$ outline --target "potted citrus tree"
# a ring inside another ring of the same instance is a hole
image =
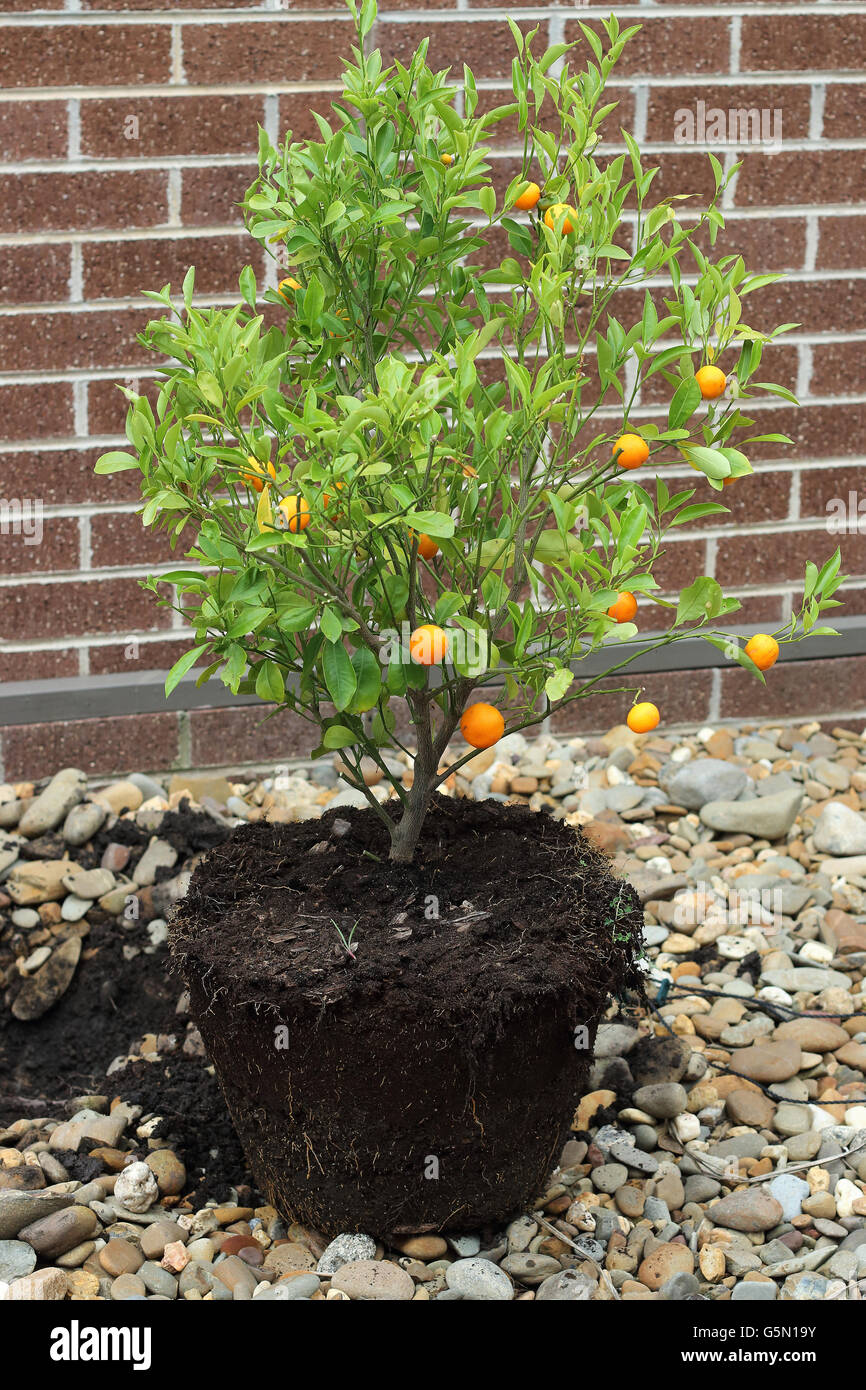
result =
[[[626,672],[641,630],[652,632],[642,649],[700,635],[762,679],[784,642],[803,638],[838,585],[839,555],[808,571],[803,606],[783,631],[747,640],[719,626],[739,605],[701,575],[676,598],[662,598],[653,571],[671,529],[726,510],[714,494],[751,471],[748,449],[773,436],[751,434],[744,401],[783,388],[753,382],[768,338],[742,320],[745,297],[769,277],[750,275],[737,254],[712,260],[724,177],[715,159],[716,198],[685,225],[673,200],[652,201],[652,172],[625,131],[626,156],[596,159],[606,80],[632,32],[609,20],[575,66],[570,44],[538,54],[514,24],[513,100],[482,112],[471,71],[457,84],[428,67],[424,42],[407,66],[386,67],[368,42],[376,7],[368,0],[354,17],[358,42],[318,141],[272,143],[260,132],[259,173],[244,202],[248,230],[283,266],[278,289],[261,293],[250,267],[240,274],[241,301],[230,310],[197,307],[191,270],[177,304],[167,287],[152,296],[164,310],[142,339],[163,360],[156,403],[129,392],[128,452],[104,455],[98,471],[141,470],[144,525],[165,527],[185,547],[186,567],[147,581],[156,594],[167,582],[194,638],[166,681],[169,691],[192,667],[308,721],[315,756],[341,756],[344,777],[367,804],[297,825],[245,825],[200,866],[173,927],[173,951],[255,1174],[281,1210],[330,1231],[468,1228],[508,1215],[535,1195],[559,1149],[609,993],[634,980],[642,922],[637,897],[576,829],[527,809],[440,795],[463,763],[601,688],[621,691],[623,718],[637,735],[655,728],[660,713]],[[501,179],[486,142],[507,121],[522,152],[511,179]],[[636,408],[651,377],[665,402],[656,421]],[[692,487],[665,482],[665,470],[686,463],[698,474]],[[581,660],[603,649],[607,675],[581,678]]]

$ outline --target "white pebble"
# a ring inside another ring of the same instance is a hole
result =
[[[139,1213],[147,1211],[158,1198],[159,1192],[156,1177],[148,1165],[143,1162],[136,1162],[131,1164],[118,1175],[114,1190],[114,1198],[129,1211]]]

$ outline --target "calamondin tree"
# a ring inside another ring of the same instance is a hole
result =
[[[838,554],[807,572],[803,605],[781,631],[749,640],[718,626],[740,606],[711,577],[698,577],[675,599],[662,598],[653,572],[671,530],[727,510],[716,494],[751,472],[750,451],[783,435],[753,433],[747,402],[767,395],[792,399],[782,387],[758,380],[763,346],[792,325],[759,332],[742,320],[748,294],[776,277],[750,274],[737,253],[712,259],[726,179],[711,155],[717,190],[709,206],[680,220],[678,199],[653,200],[653,176],[628,132],[624,156],[598,158],[599,129],[615,108],[604,100],[605,83],[634,30],[609,19],[600,36],[584,25],[582,46],[556,44],[541,55],[514,24],[513,99],[485,110],[468,67],[459,82],[429,68],[423,42],[409,64],[387,67],[368,43],[376,6],[368,0],[355,18],[357,43],[329,117],[317,116],[320,140],[274,144],[260,131],[259,174],[243,201],[248,230],[281,267],[278,289],[261,293],[250,266],[240,273],[241,302],[228,310],[198,307],[191,269],[177,304],[168,287],[152,295],[166,314],[148,325],[142,342],[162,359],[157,404],[128,391],[130,452],[104,455],[99,472],[140,469],[145,525],[162,527],[185,548],[186,567],[146,581],[155,592],[167,582],[195,639],[167,678],[169,690],[193,667],[300,715],[314,727],[318,755],[340,749],[350,779],[389,826],[394,860],[410,860],[432,794],[461,759],[442,765],[458,729],[474,752],[604,687],[622,689],[624,716],[637,731],[652,728],[660,715],[627,672],[640,628],[651,633],[639,650],[700,635],[760,678],[785,643],[811,632],[841,580]],[[364,785],[361,757],[377,761],[395,794],[385,808]],[[507,183],[488,145],[507,128],[521,167]],[[412,742],[415,780],[407,790],[384,753]],[[605,675],[581,678],[581,660],[601,648],[611,656]],[[689,487],[669,477],[686,463],[699,475]],[[639,403],[664,400],[654,421]]]

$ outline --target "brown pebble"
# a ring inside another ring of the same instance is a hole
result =
[[[144,1257],[140,1248],[136,1247],[126,1240],[114,1238],[110,1240],[99,1252],[98,1259],[103,1269],[114,1278],[127,1274],[135,1274],[144,1262]]]

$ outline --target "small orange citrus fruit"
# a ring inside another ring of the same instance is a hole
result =
[[[634,469],[640,467],[649,457],[649,446],[641,436],[631,433],[626,433],[618,438],[613,447],[613,453],[619,466],[626,469]]]
[[[286,530],[295,533],[305,530],[310,523],[310,510],[308,502],[300,493],[289,495],[281,500],[274,518],[274,524],[277,529]]]
[[[241,472],[241,478],[258,493],[262,493],[266,480],[265,466],[251,454],[247,456],[253,472]],[[266,469],[272,480],[276,480],[276,470],[272,462],[268,462]]]
[[[572,206],[565,203],[555,203],[548,208],[544,216],[545,223],[549,229],[555,230],[558,221],[563,217],[561,228],[562,234],[566,235],[574,232],[574,225],[568,214],[572,214],[577,219],[577,212]]]
[[[504,718],[498,709],[488,703],[478,702],[467,707],[460,720],[460,730],[467,743],[476,748],[482,749],[492,746],[502,737],[505,727]]]
[[[424,624],[413,630],[410,636],[410,656],[416,664],[427,666],[439,665],[449,650],[448,637],[442,628],[434,624]]]
[[[779,645],[773,637],[767,634],[760,633],[753,636],[746,644],[745,652],[762,672],[771,668],[777,660],[779,653]]]
[[[283,298],[287,298],[283,290],[288,290],[295,291],[300,290],[301,286],[299,281],[292,277],[286,277],[279,282],[278,288],[278,292]]]
[[[432,560],[439,552],[439,547],[438,543],[425,533],[418,534],[417,552],[419,556],[427,560]]]
[[[658,708],[652,702],[641,702],[634,705],[629,711],[626,721],[629,728],[635,733],[645,733],[650,731],[658,725],[660,717]]]
[[[523,186],[521,191],[514,201],[514,206],[520,210],[531,211],[537,204],[541,196],[541,191],[539,185],[534,182],[528,182]]]
[[[607,609],[608,616],[619,623],[630,622],[635,617],[637,610],[637,602],[633,594],[629,591],[621,591],[618,595],[616,602]]]
[[[705,365],[699,369],[695,376],[695,380],[699,386],[702,398],[712,400],[722,395],[726,386],[726,375],[721,369],[713,365]]]
[[[454,161],[454,157],[452,154],[445,152],[440,157],[440,162],[447,167],[450,167]]]

